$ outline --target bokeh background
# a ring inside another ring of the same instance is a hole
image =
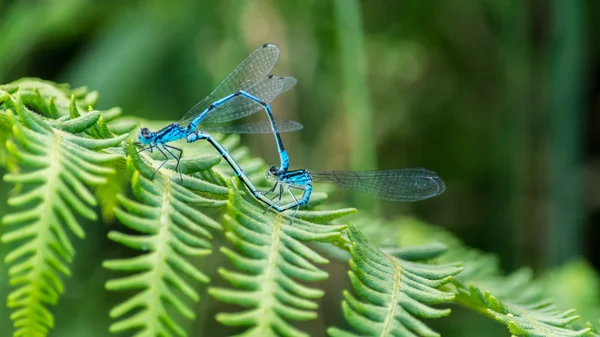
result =
[[[295,119],[306,127],[301,132],[283,135],[294,168],[355,170],[424,167],[438,172],[447,184],[447,192],[434,199],[413,204],[377,203],[340,192],[331,197],[388,218],[411,214],[453,232],[471,247],[498,254],[506,272],[528,264],[539,272],[581,256],[600,267],[600,247],[596,244],[600,231],[600,39],[600,1],[442,0],[330,0],[118,1],[60,0],[38,1],[0,1],[0,84],[29,75],[100,91],[100,108],[121,106],[126,114],[174,122],[203,97],[254,48],[267,42],[279,45],[282,56],[273,73],[295,77],[300,81],[294,89],[278,98],[272,106],[278,119]],[[57,326],[74,312],[70,306],[103,302],[105,295],[96,291],[108,277],[102,269],[92,269],[95,254],[110,246],[107,239],[79,246],[75,273],[86,276],[67,283],[67,298],[57,309]],[[81,311],[71,323],[104,336],[109,319],[102,304]],[[254,155],[276,164],[278,155],[270,135],[243,137]],[[9,330],[8,313],[0,305],[0,330]],[[87,236],[104,235],[106,228],[91,228]],[[6,188],[0,191],[0,211],[5,209]],[[9,291],[2,276],[2,298]],[[460,325],[460,317],[454,316],[450,324]],[[246,121],[265,118],[260,112]],[[446,326],[435,327],[443,333]]]

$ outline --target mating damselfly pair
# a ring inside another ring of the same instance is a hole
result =
[[[146,146],[143,150],[151,151],[155,149],[163,155],[164,160],[155,170],[154,175],[171,159],[176,160],[176,169],[182,182],[180,159],[183,151],[169,144],[174,141],[185,138],[189,143],[202,139],[207,140],[220,154],[253,195],[271,209],[281,212],[294,208],[293,219],[300,206],[307,204],[312,192],[312,184],[321,182],[332,183],[368,196],[395,201],[417,201],[441,194],[445,189],[444,182],[435,172],[419,168],[372,171],[349,172],[337,171],[311,172],[305,169],[289,170],[289,158],[281,140],[280,133],[301,130],[302,124],[292,121],[276,121],[269,104],[280,94],[292,88],[298,82],[292,77],[282,77],[269,75],[279,58],[279,50],[274,44],[264,44],[255,50],[245,59],[214,89],[212,93],[194,106],[176,123],[171,124],[155,132],[142,127],[138,138],[139,142]],[[258,190],[237,162],[222,145],[217,142],[207,131],[213,131],[221,133],[270,133],[274,135],[280,158],[280,166],[271,166],[266,173],[267,178],[274,181],[272,188],[264,193]],[[211,123],[221,123],[239,119],[250,115],[262,109],[267,113],[268,121],[234,126],[201,126],[202,122]],[[282,198],[286,190],[294,201],[281,205]],[[292,190],[302,190],[302,196],[298,199]],[[269,193],[275,193],[275,197],[267,198]]]

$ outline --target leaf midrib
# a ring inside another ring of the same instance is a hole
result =
[[[60,178],[60,170],[61,166],[60,159],[60,138],[58,134],[54,133],[51,137],[53,141],[51,150],[48,152],[50,156],[50,164],[47,169],[49,174],[46,183],[46,193],[42,202],[44,206],[43,211],[38,222],[40,230],[33,240],[35,242],[34,247],[38,247],[41,249],[36,250],[32,259],[31,280],[31,292],[28,297],[27,308],[30,315],[30,320],[36,321],[35,316],[36,311],[41,307],[39,295],[39,283],[44,281],[43,271],[48,268],[53,269],[46,264],[44,257],[48,255],[48,250],[49,234],[51,234],[51,225],[49,220],[54,218],[53,214],[52,203],[53,198],[60,198],[60,194],[56,191],[57,187],[56,181]],[[31,327],[36,325],[28,325],[25,327]]]
[[[156,241],[157,243],[155,251],[155,273],[156,277],[153,278],[153,282],[149,289],[152,296],[152,305],[148,307],[149,312],[154,318],[151,325],[153,335],[159,335],[162,329],[161,322],[161,309],[163,306],[161,300],[161,293],[160,289],[164,286],[163,273],[164,275],[164,266],[167,262],[165,256],[168,249],[168,241],[169,233],[168,229],[171,224],[169,215],[171,191],[170,181],[164,180],[164,191],[160,217],[159,220],[160,229],[156,235]]]
[[[393,288],[389,304],[390,308],[384,322],[384,327],[380,335],[382,337],[390,336],[392,325],[395,319],[395,314],[400,294],[402,269],[400,265],[395,261],[393,261],[394,271],[394,279]],[[389,259],[391,257],[385,256]]]
[[[258,311],[262,313],[262,317],[270,317],[270,314],[275,311],[270,308],[274,307],[272,302],[275,300],[275,290],[273,285],[275,281],[275,275],[278,270],[277,263],[279,257],[278,250],[280,241],[280,237],[282,225],[281,216],[277,216],[277,220],[274,222],[272,239],[272,243],[267,265],[267,270],[265,274],[265,287],[263,287],[262,295],[269,300],[261,301]],[[270,319],[259,320],[263,323],[257,326],[258,331],[268,331],[270,328]]]

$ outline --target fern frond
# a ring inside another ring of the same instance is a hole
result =
[[[6,214],[1,222],[11,228],[0,237],[4,244],[13,243],[15,247],[4,259],[10,265],[9,274],[11,285],[18,288],[8,296],[8,306],[14,310],[11,316],[15,329],[14,336],[45,336],[55,323],[48,307],[56,304],[64,289],[59,273],[70,275],[69,263],[73,260],[74,251],[68,231],[82,239],[86,235],[76,216],[92,220],[96,219],[96,214],[92,207],[97,206],[97,200],[87,187],[106,183],[106,176],[115,172],[107,165],[119,156],[96,151],[119,144],[127,135],[101,140],[88,139],[59,130],[68,124],[72,132],[83,132],[97,121],[99,113],[90,114],[80,119],[65,120],[61,122],[49,123],[25,107],[19,95],[15,102],[10,98],[4,101],[4,106],[15,110],[18,116],[11,117],[13,139],[6,141],[7,151],[19,162],[19,173],[6,174],[3,180],[23,185],[25,191],[8,199],[8,205],[15,207],[27,206],[27,210]]]
[[[5,146],[6,142],[11,138],[12,134],[11,130],[13,121],[12,122],[12,118],[9,118],[9,114],[4,108],[3,101],[11,98],[7,93],[4,93],[0,88],[0,166],[6,168],[10,172],[18,172],[18,164],[13,156],[12,157],[8,151]]]
[[[499,322],[507,326],[510,332],[516,336],[590,336],[591,328],[574,329],[570,324],[580,317],[575,314],[575,310],[562,311],[547,298],[540,288],[533,284],[531,272],[527,269],[523,269],[501,279],[499,278],[478,284],[471,284],[467,287],[463,284],[457,283],[458,292],[457,297],[458,302],[480,311],[492,317]]]
[[[3,92],[9,97],[19,94],[25,106],[45,117],[50,117],[44,121],[54,127],[60,128],[64,131],[71,132],[69,123],[79,120],[79,116],[85,116],[93,111],[100,114],[101,118],[95,118],[95,124],[83,131],[94,138],[112,138],[114,132],[110,132],[107,123],[112,122],[111,127],[115,127],[115,134],[120,135],[128,133],[136,126],[134,122],[117,117],[121,116],[121,109],[117,107],[105,110],[93,110],[98,100],[99,95],[96,91],[89,92],[86,87],[72,89],[66,84],[58,84],[36,78],[23,78],[8,84],[0,85],[0,107],[3,102]],[[6,107],[15,110],[8,101]]]
[[[71,107],[74,103],[79,111],[86,111],[88,106],[95,106],[98,99],[98,92],[89,92],[86,87],[72,89],[66,84],[60,84],[35,78],[23,78],[4,85],[0,85],[0,90],[6,90],[9,94],[14,95],[18,94],[21,98],[25,105],[44,116],[54,119],[69,116],[73,118],[77,117],[72,111]],[[108,111],[115,111],[113,109]]]
[[[228,214],[225,218],[226,226],[226,237],[236,249],[222,248],[221,250],[235,267],[236,271],[220,268],[219,273],[236,289],[220,288],[210,288],[208,293],[222,302],[236,304],[250,309],[232,313],[220,313],[216,317],[219,322],[229,326],[248,327],[243,336],[307,336],[307,334],[294,327],[291,322],[316,318],[317,299],[323,295],[323,291],[301,284],[323,280],[328,277],[327,273],[317,268],[315,264],[329,263],[326,259],[307,246],[307,242],[329,242],[340,240],[341,231],[346,227],[339,225],[324,225],[297,219],[291,225],[289,215],[264,213],[264,208],[240,188],[238,180],[231,180],[229,193]],[[322,215],[324,219],[354,213],[354,208]]]
[[[582,321],[590,323],[595,322],[597,323],[600,316],[600,277],[593,266],[582,258],[580,258],[546,272],[537,282],[554,300],[557,305],[564,308],[575,307],[582,318]],[[567,293],[565,290],[565,284],[570,285]]]
[[[414,220],[402,221],[402,232],[406,239],[410,237],[411,242],[422,240],[428,242],[435,241],[442,242],[449,247],[448,252],[437,259],[442,262],[460,258],[464,259],[464,271],[452,279],[452,285],[456,294],[456,302],[461,305],[484,314],[507,326],[510,332],[516,336],[591,336],[591,328],[578,328],[572,323],[580,317],[572,310],[561,310],[552,302],[542,288],[534,282],[531,271],[525,268],[517,271],[507,276],[501,274],[496,257],[490,254],[484,254],[476,250],[465,247],[455,236],[441,229],[426,226]]]
[[[139,234],[129,234],[113,231],[109,232],[109,238],[130,248],[143,251],[143,255],[137,257],[106,261],[103,266],[112,270],[130,272],[128,276],[111,280],[106,283],[106,289],[113,291],[139,291],[135,295],[111,310],[110,315],[118,320],[109,328],[114,333],[132,329],[138,330],[136,336],[187,336],[185,330],[178,324],[169,307],[174,308],[178,314],[188,319],[194,319],[194,313],[182,297],[192,301],[199,301],[199,294],[186,279],[207,283],[209,278],[189,262],[186,258],[209,255],[211,251],[211,242],[212,236],[209,229],[222,230],[221,225],[194,207],[224,207],[226,202],[222,199],[227,193],[226,188],[193,178],[189,175],[197,171],[210,168],[219,161],[218,156],[184,162],[183,170],[188,175],[184,181],[185,187],[178,184],[179,176],[175,175],[174,182],[168,178],[174,173],[161,170],[153,181],[149,179],[154,169],[146,165],[139,156],[135,147],[131,143],[128,148],[130,168],[132,175],[132,186],[136,201],[123,196],[118,197],[120,207],[115,209],[115,215],[124,225]],[[207,196],[203,197],[191,191]]]
[[[356,296],[344,290],[343,312],[348,322],[358,331],[360,335],[333,328],[328,329],[329,336],[400,336],[404,337],[415,336],[440,336],[420,320],[423,318],[439,318],[449,314],[451,309],[438,309],[430,306],[434,304],[447,303],[454,300],[454,294],[437,289],[451,281],[452,277],[461,271],[460,264],[434,265],[408,261],[385,253],[367,241],[363,235],[354,225],[350,225],[347,231],[348,237],[351,242],[350,251],[351,256],[349,276]],[[406,248],[402,253],[413,258],[420,256],[423,250],[417,247],[412,255]],[[428,251],[427,257],[432,257],[432,252]]]
[[[121,108],[112,108],[100,111],[92,110],[98,99],[98,94],[94,92],[88,92],[87,88],[83,87],[70,90],[68,85],[55,83],[34,78],[24,78],[5,85],[0,85],[0,137],[0,144],[4,144],[10,135],[11,127],[3,110],[10,109],[15,112],[15,95],[19,95],[24,105],[38,114],[49,118],[41,117],[40,121],[47,125],[69,133],[76,133],[80,130],[94,138],[113,138],[113,126],[117,135],[122,135],[127,133],[135,127],[137,123],[119,117],[121,113]],[[121,192],[124,185],[124,175],[114,176],[110,184],[94,186],[105,221],[113,218],[112,210],[116,203],[116,195]],[[17,172],[17,166],[12,157],[6,155],[6,150],[4,146],[0,146],[0,165],[6,166],[10,172]],[[109,152],[122,154],[122,151],[114,151],[110,148]],[[111,122],[110,131],[107,122]]]

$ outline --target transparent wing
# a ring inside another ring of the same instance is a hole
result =
[[[445,185],[442,180],[435,172],[419,168],[404,169],[377,171],[344,172],[336,171],[310,172],[314,182],[329,182],[345,188],[350,189],[364,195],[386,200],[399,201],[416,201],[432,197],[443,193],[445,189]]]
[[[207,116],[204,120],[208,123],[220,123],[239,119],[245,117],[263,109],[262,105],[246,97],[238,96],[218,107]],[[248,93],[258,98],[267,103],[272,102],[277,96],[293,87],[298,81],[292,77],[282,77],[270,75],[244,90]]]
[[[183,126],[187,125],[196,117],[208,108],[214,102],[240,90],[244,90],[253,85],[267,76],[277,62],[279,55],[279,51],[278,47],[272,44],[264,44],[255,50],[245,59],[222,81],[217,86],[212,93],[194,106],[180,119],[179,124]]]
[[[252,134],[273,133],[270,122],[263,121],[260,122],[243,124],[242,125],[224,126],[202,126],[202,131],[217,133],[238,134]],[[300,130],[303,128],[303,125],[297,122],[293,121],[276,121],[277,128],[280,133],[292,132]]]

